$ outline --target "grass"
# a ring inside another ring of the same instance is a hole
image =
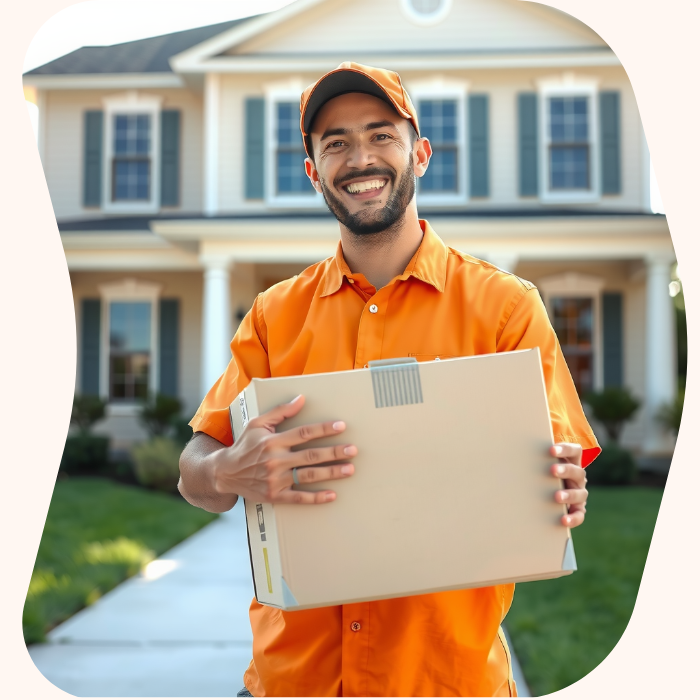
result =
[[[178,497],[118,483],[104,479],[76,477],[56,483],[25,604],[23,618],[24,637],[27,644],[44,641],[46,632],[107,592],[128,577],[138,573],[141,567],[213,520],[216,516],[191,506]]]
[[[657,487],[589,487],[590,494],[585,524],[573,531],[578,569],[573,575],[557,579],[517,585],[513,605],[505,621],[526,679],[534,696],[544,695],[561,689],[584,677],[604,660],[620,639],[632,614],[663,492]]]

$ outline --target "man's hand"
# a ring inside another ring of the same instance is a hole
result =
[[[294,489],[293,469],[297,468],[296,475],[300,484],[311,484],[322,481],[346,478],[354,473],[354,466],[346,461],[328,466],[317,466],[347,459],[358,454],[355,445],[340,445],[332,447],[317,447],[293,450],[311,440],[336,435],[344,431],[346,426],[342,421],[306,425],[278,433],[276,429],[284,420],[297,414],[304,405],[304,398],[300,396],[289,403],[281,405],[250,421],[240,437],[233,446],[218,450],[210,455],[213,486],[217,494],[236,494],[259,503],[282,503],[319,504],[336,500],[335,492],[328,490],[309,492]]]
[[[576,527],[582,524],[585,517],[587,495],[585,470],[581,467],[582,449],[580,445],[572,443],[559,443],[552,446],[550,450],[551,455],[560,459],[559,464],[553,464],[551,468],[552,475],[563,480],[565,489],[555,492],[555,502],[568,505],[568,514],[563,516],[561,520],[562,524],[570,528]]]

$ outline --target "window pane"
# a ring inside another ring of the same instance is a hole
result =
[[[151,304],[147,302],[111,302],[110,307],[110,349],[119,352],[150,352],[151,340]]]
[[[550,189],[589,189],[590,185],[589,176],[589,146],[551,146],[550,151]]]
[[[150,123],[151,119],[150,115],[115,115],[114,120],[114,151],[115,155],[148,155],[150,151]]]
[[[305,153],[303,149],[283,150],[277,152],[277,192],[280,194],[309,194],[314,192],[313,188],[305,172],[304,165]]]
[[[114,164],[114,181],[113,185],[114,191],[114,200],[150,200],[150,162],[143,160],[123,160],[115,159]]]
[[[579,395],[593,389],[593,302],[592,298],[572,298],[558,297],[551,300],[552,317],[552,324],[559,340],[562,350]]]
[[[419,120],[421,131],[421,135],[429,139],[433,147],[445,144],[457,144],[457,100],[431,100],[419,102]]]
[[[303,141],[301,136],[299,108],[298,103],[286,102],[281,103],[277,103],[277,141],[280,146],[296,146],[301,147],[303,153]]]
[[[586,143],[588,139],[588,97],[566,97],[564,98],[550,98],[550,137],[552,143]]]
[[[457,192],[458,188],[457,171],[457,149],[436,148],[433,152],[428,168],[423,177],[419,179],[419,187],[421,193]]]

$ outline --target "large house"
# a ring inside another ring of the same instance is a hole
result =
[[[277,12],[108,47],[85,47],[27,73],[23,82],[37,91],[39,111],[39,149],[71,277],[79,342],[76,392],[109,398],[108,418],[102,427],[120,448],[141,436],[136,417],[138,401],[148,390],[179,396],[190,415],[227,363],[229,339],[258,292],[335,252],[338,226],[306,179],[298,124],[300,92],[345,59],[397,70],[417,106],[423,135],[429,137],[435,150],[428,173],[419,182],[418,208],[447,243],[536,283],[546,304],[579,392],[624,384],[643,400],[643,409],[622,437],[642,455],[669,454],[673,444],[654,419],[660,405],[673,399],[676,391],[674,316],[668,288],[675,257],[665,217],[651,213],[649,197],[649,153],[632,87],[618,58],[597,34],[571,17],[541,5],[502,0],[299,0]]]

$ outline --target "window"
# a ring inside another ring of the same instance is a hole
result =
[[[152,339],[152,308],[150,302],[110,302],[109,310],[109,401],[133,401],[147,398],[150,383]]]
[[[589,297],[553,297],[550,302],[553,327],[556,333],[579,396],[583,396],[587,392],[592,390],[594,385],[593,360],[593,337],[594,333],[593,322],[593,299]]]
[[[439,100],[423,100],[418,102],[419,122],[422,136],[427,137],[431,143],[433,154],[427,171],[419,181],[419,192],[429,194],[457,193],[459,189],[458,165],[459,153],[458,128],[458,101],[451,99],[441,99]]]
[[[549,189],[554,190],[589,190],[591,186],[590,169],[589,125],[589,106],[587,97],[551,97],[549,101]]]
[[[276,102],[275,107],[276,122],[275,127],[276,137],[275,172],[276,194],[283,196],[306,196],[316,194],[305,172],[304,163],[306,155],[299,125],[299,108],[297,103],[289,102]]]
[[[601,196],[601,173],[599,143],[599,96],[597,79],[588,78],[567,71],[560,76],[538,81],[539,99],[537,109],[538,133],[532,133],[533,142],[538,142],[538,189],[540,200],[545,203],[558,204],[573,204],[598,202]]]
[[[113,131],[114,137],[112,167],[112,201],[150,201],[151,181],[151,116],[147,114],[118,114],[113,116],[114,122]]]
[[[452,0],[402,0],[402,6],[405,14],[415,23],[419,25],[430,25],[437,24],[447,16],[451,7]]]

